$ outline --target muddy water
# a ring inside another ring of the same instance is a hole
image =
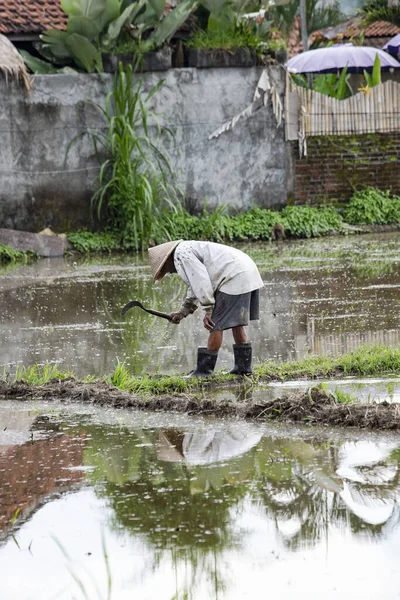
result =
[[[399,597],[400,577],[398,562],[400,543],[400,444],[399,437],[257,425],[238,421],[210,421],[175,415],[160,415],[52,404],[32,404],[2,401],[0,415],[0,530],[1,600],[100,599],[181,600],[240,600],[266,597],[312,599],[326,598],[388,600]],[[108,595],[108,571],[111,589]]]
[[[144,305],[167,312],[178,309],[186,287],[175,274],[156,286],[152,284],[146,259],[132,255],[123,257],[81,258],[42,260],[36,264],[0,274],[0,298],[2,318],[0,324],[0,364],[12,370],[17,364],[56,361],[80,374],[111,372],[117,358],[127,361],[135,373],[153,372],[188,372],[193,366],[197,346],[205,344],[207,335],[202,326],[200,311],[177,327],[134,308],[123,320],[119,315],[120,308],[130,299],[140,299]],[[310,352],[317,354],[346,352],[362,343],[398,344],[400,335],[399,291],[400,285],[400,233],[392,234],[357,236],[276,244],[265,244],[242,246],[257,261],[265,283],[262,293],[261,321],[250,326],[250,336],[254,344],[254,354],[259,360],[300,358]],[[232,358],[231,339],[228,333],[216,368],[230,367]]]

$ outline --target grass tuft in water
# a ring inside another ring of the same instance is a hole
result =
[[[320,390],[324,392],[333,399],[336,403],[341,404],[349,404],[357,400],[357,399],[354,395],[339,388],[333,390],[328,388],[327,382],[322,382],[315,386],[314,386],[309,389],[309,393],[310,395],[313,389]]]
[[[75,376],[71,371],[61,371],[57,364],[46,363],[45,365],[35,365],[28,367],[23,367],[17,366],[14,378],[15,381],[23,381],[29,385],[36,386],[42,385],[52,380],[57,379],[62,380]]]
[[[30,254],[25,252],[18,251],[8,246],[4,245],[0,245],[0,263],[24,263],[28,261]]]
[[[274,361],[268,361],[256,367],[255,372],[261,379],[277,379],[282,380],[300,377],[330,377],[341,374],[350,375],[371,375],[400,373],[400,348],[377,345],[371,346],[361,346],[349,353],[335,357],[321,356],[312,356],[296,361],[285,363],[278,363]]]
[[[281,363],[274,361],[268,361],[255,366],[253,376],[241,379],[219,371],[209,378],[187,378],[181,375],[160,375],[133,376],[125,362],[118,361],[112,373],[102,379],[107,383],[121,390],[140,395],[157,395],[179,393],[187,393],[243,382],[252,386],[263,382],[302,379],[332,378],[343,375],[362,375],[366,376],[379,375],[400,374],[400,348],[376,345],[372,346],[362,346],[351,352],[337,357],[313,356],[296,361]],[[23,381],[29,385],[38,386],[55,379],[63,380],[74,376],[71,371],[61,371],[55,363],[29,367],[17,368],[13,381]],[[93,383],[100,379],[92,374],[81,380],[86,383]],[[336,401],[343,402],[349,401],[340,391],[336,390]],[[8,375],[4,372],[2,381],[10,381]]]

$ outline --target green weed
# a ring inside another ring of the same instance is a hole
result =
[[[243,28],[239,30],[233,28],[226,30],[199,30],[185,42],[185,46],[190,49],[211,50],[232,50],[236,48],[253,48],[258,49],[261,41],[250,31]]]
[[[362,346],[351,352],[337,357],[319,356],[311,356],[300,360],[281,364],[274,361],[265,362],[255,368],[255,373],[264,380],[286,380],[300,378],[330,377],[341,374],[350,375],[361,375],[392,374],[400,372],[400,348],[375,345],[373,346]]]
[[[308,206],[287,206],[282,212],[282,223],[289,235],[293,237],[309,238],[322,236],[334,232],[341,232],[343,229],[343,220],[338,211],[332,208],[326,207],[317,208]]]
[[[0,264],[15,263],[24,263],[28,262],[29,258],[33,257],[34,255],[33,253],[29,253],[16,250],[8,246],[4,245],[0,245]]]
[[[72,371],[60,371],[58,365],[46,363],[45,365],[35,365],[28,367],[23,367],[17,366],[14,378],[17,381],[22,381],[33,386],[40,386],[54,379],[62,380],[73,376]]]
[[[356,397],[354,395],[339,388],[329,389],[326,382],[322,382],[316,386],[313,386],[309,391],[309,395],[313,389],[320,390],[324,391],[327,395],[331,397],[336,403],[343,404],[349,404],[356,401]]]
[[[141,222],[144,228],[131,237],[122,231],[123,227],[132,227],[127,223],[123,226],[118,226],[118,220],[114,222],[114,227],[111,231],[100,233],[81,231],[69,234],[68,239],[80,252],[88,252],[139,249],[133,239],[141,240],[141,247],[145,247],[149,241],[160,243],[170,239],[205,240],[226,243],[237,241],[266,241],[274,239],[274,227],[281,224],[287,238],[311,238],[340,233],[348,233],[347,223],[352,225],[363,224],[400,224],[400,196],[390,197],[389,193],[372,188],[355,193],[344,213],[333,207],[287,206],[281,212],[255,207],[243,213],[229,214],[226,206],[220,206],[210,210],[205,204],[199,216],[192,215],[177,206],[175,211],[165,216],[162,225],[158,226],[157,219],[162,217],[162,212],[155,212],[154,221],[151,225],[143,225],[151,220],[150,213],[143,213]]]
[[[121,235],[115,232],[92,232],[85,230],[81,230],[67,234],[68,241],[73,245],[75,249],[82,253],[101,252],[108,252],[117,251],[123,249],[123,244],[121,239]]]
[[[395,196],[391,197],[389,191],[383,192],[374,188],[366,188],[366,189],[355,192],[346,208],[344,215],[345,221],[350,224],[356,225],[363,224],[395,224],[400,223],[400,196]]]
[[[325,378],[346,375],[362,375],[366,376],[392,374],[400,374],[400,348],[374,345],[376,346],[362,346],[351,352],[337,357],[321,356],[310,356],[300,360],[283,363],[276,361],[267,361],[255,366],[253,376],[246,379],[246,384],[256,384],[268,381]],[[171,393],[188,393],[227,384],[235,384],[241,381],[231,375],[217,372],[211,378],[186,378],[180,375],[171,375],[161,376],[157,375],[139,376],[132,375],[128,367],[124,362],[118,361],[112,373],[104,378],[107,383],[127,392],[144,395],[157,395]],[[55,379],[63,380],[74,376],[71,371],[60,371],[57,365],[46,365],[42,366],[36,365],[29,367],[18,368],[14,377],[14,381],[23,381],[30,385],[41,385]],[[98,377],[92,375],[85,378],[85,382],[96,382]],[[337,401],[345,401],[346,396],[336,391]],[[4,373],[2,379],[8,381],[9,377]]]

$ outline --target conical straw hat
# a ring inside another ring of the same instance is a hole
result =
[[[149,249],[148,252],[149,256],[149,260],[154,280],[156,281],[162,278],[164,274],[161,274],[162,269],[166,262],[168,258],[177,246],[182,240],[172,241],[164,243]]]

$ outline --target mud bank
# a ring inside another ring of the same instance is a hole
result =
[[[220,399],[200,393],[192,394],[167,394],[143,396],[122,391],[104,382],[83,383],[71,378],[63,381],[51,381],[41,386],[34,387],[20,382],[10,383],[0,382],[0,398],[13,398],[21,401],[30,399],[72,402],[83,402],[116,408],[130,408],[153,411],[171,411],[185,413],[192,415],[206,414],[221,417],[225,416],[256,420],[267,420],[297,422],[322,425],[353,427],[374,430],[400,430],[400,405],[384,402],[377,404],[340,404],[326,391],[314,388],[306,392],[283,394],[281,398],[264,401],[247,399],[241,400],[245,395],[243,388],[238,400]]]

